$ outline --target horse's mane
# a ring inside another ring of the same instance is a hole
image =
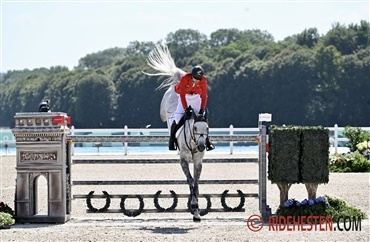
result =
[[[151,76],[170,76],[164,80],[156,89],[161,89],[173,85],[171,84],[176,84],[179,79],[186,73],[176,66],[175,63],[167,46],[163,45],[157,44],[153,50],[149,54],[147,60],[147,64],[151,67],[160,72],[156,73],[150,73],[142,72],[145,74]]]

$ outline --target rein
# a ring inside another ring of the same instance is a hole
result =
[[[183,129],[184,135],[184,137],[187,148],[192,152],[196,150],[196,148],[194,149],[193,150],[190,146],[191,141],[194,141],[195,144],[197,144],[197,140],[195,139],[195,135],[198,134],[200,135],[199,138],[205,135],[204,133],[195,133],[194,131],[194,124],[197,122],[206,122],[206,119],[203,117],[197,117],[195,120],[193,116],[192,119],[194,120],[193,127],[193,128],[191,128],[190,123],[190,121],[188,120],[185,121],[184,126],[184,131]],[[187,142],[186,133],[186,123],[188,124],[188,127],[190,131],[190,138],[191,138],[189,142]],[[187,121],[189,122],[185,122]]]

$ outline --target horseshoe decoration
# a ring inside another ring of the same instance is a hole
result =
[[[155,194],[154,199],[154,205],[156,208],[158,212],[170,212],[174,211],[174,210],[177,206],[178,202],[178,198],[176,193],[172,190],[170,190],[171,195],[173,199],[173,201],[172,205],[168,208],[164,208],[159,205],[158,200],[159,196],[162,191],[160,190]]]
[[[91,201],[91,199],[94,193],[94,191],[90,191],[90,192],[87,196],[86,200],[87,206],[88,207],[90,211],[95,212],[105,212],[109,208],[111,201],[109,194],[105,191],[103,191],[103,193],[106,197],[106,202],[105,206],[99,209],[96,208],[92,206]]]
[[[123,211],[123,213],[127,216],[131,217],[135,217],[141,214],[143,210],[144,206],[144,202],[142,196],[140,195],[136,195],[136,198],[138,198],[140,205],[138,210],[126,210],[125,205],[125,201],[127,198],[127,196],[125,194],[123,197],[122,195],[120,206]]]
[[[230,190],[225,190],[222,194],[221,199],[221,203],[225,211],[240,211],[243,207],[245,203],[245,199],[244,194],[241,190],[237,190],[238,193],[240,198],[240,202],[238,206],[233,208],[227,206],[225,197],[226,198],[229,191]]]

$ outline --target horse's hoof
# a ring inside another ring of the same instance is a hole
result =
[[[200,223],[201,222],[201,218],[199,218],[193,217],[193,222]]]

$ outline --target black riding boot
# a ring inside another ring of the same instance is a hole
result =
[[[210,141],[208,136],[206,139],[206,150],[209,151],[216,149],[215,148],[215,147]]]
[[[175,136],[176,122],[174,121],[171,126],[170,132],[169,145],[169,150],[174,150],[178,149],[176,147],[175,140]]]

